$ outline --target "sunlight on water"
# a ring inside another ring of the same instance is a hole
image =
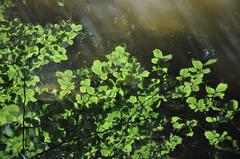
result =
[[[185,65],[192,58],[198,58],[215,57],[220,59],[214,70],[218,72],[217,77],[240,87],[240,80],[240,71],[237,70],[240,68],[240,31],[239,27],[240,21],[240,0],[203,0],[199,1],[195,0],[103,0],[93,0],[89,1],[83,0],[66,0],[66,10],[72,17],[75,21],[82,23],[87,32],[91,32],[94,36],[90,39],[86,41],[79,41],[73,50],[72,55],[81,50],[81,60],[90,61],[97,56],[101,57],[105,54],[110,52],[114,46],[119,44],[126,45],[129,51],[136,55],[141,62],[148,64],[146,59],[150,58],[152,49],[159,48],[169,53],[173,53],[176,59],[176,68],[180,65]],[[21,11],[32,20],[40,19],[46,22],[54,19],[55,15],[51,7],[54,3],[53,0],[32,1],[27,11]],[[80,59],[71,62],[72,66],[77,66]],[[205,55],[208,51],[208,56]]]

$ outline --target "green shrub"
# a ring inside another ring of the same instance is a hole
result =
[[[3,154],[13,156],[21,153],[22,147],[22,133],[18,131],[23,125],[21,102],[26,105],[25,123],[25,152],[27,156],[38,156],[42,157],[52,155],[52,157],[61,156],[67,158],[95,158],[99,157],[124,158],[164,158],[170,155],[176,148],[186,145],[184,141],[195,137],[195,132],[200,128],[204,130],[197,136],[198,140],[207,140],[216,150],[239,152],[238,141],[231,136],[226,130],[217,131],[222,124],[226,123],[230,125],[238,109],[238,102],[234,100],[224,103],[223,99],[227,84],[220,83],[215,89],[204,85],[204,75],[210,72],[208,66],[211,61],[203,64],[199,61],[193,61],[191,67],[181,69],[179,75],[175,79],[168,74],[167,64],[172,57],[171,55],[163,55],[160,50],[154,50],[153,67],[151,71],[145,70],[136,59],[130,56],[123,47],[119,46],[110,54],[106,56],[107,61],[95,60],[91,68],[83,68],[76,70],[67,70],[63,72],[55,72],[60,88],[53,96],[61,101],[52,103],[47,101],[39,102],[41,93],[42,88],[34,89],[40,80],[38,76],[34,75],[34,71],[29,71],[26,77],[21,74],[31,68],[24,63],[28,68],[22,66],[23,72],[18,64],[13,65],[19,69],[19,75],[12,75],[9,70],[2,74],[12,81],[12,86],[8,84],[1,98],[1,125],[3,129],[1,142],[6,145]],[[184,105],[184,109],[188,114],[181,113],[177,116],[162,110],[162,106],[167,108],[170,101],[177,108],[179,102]],[[13,67],[5,61],[1,66]],[[26,81],[24,86],[24,78],[31,78]],[[6,83],[2,78],[2,86]],[[54,57],[49,59],[54,61]]]
[[[91,67],[83,67],[76,70],[56,71],[56,80],[59,87],[51,92],[48,87],[41,84],[42,79],[39,75],[39,70],[49,63],[59,63],[67,59],[66,47],[72,45],[74,38],[80,34],[82,27],[69,21],[63,21],[56,24],[43,26],[24,23],[18,19],[8,20],[0,18],[0,125],[1,130],[0,145],[0,158],[127,158],[139,159],[144,158],[177,158],[178,154],[187,154],[195,147],[209,155],[210,158],[219,158],[227,152],[233,154],[239,154],[239,136],[237,132],[236,118],[239,111],[238,100],[228,100],[224,98],[228,85],[223,82],[214,87],[207,84],[205,76],[211,72],[209,66],[215,63],[217,59],[212,59],[204,63],[194,59],[191,66],[180,69],[177,76],[171,75],[167,70],[173,55],[165,55],[159,50],[155,48],[151,61],[153,66],[151,70],[147,70],[121,46],[116,47],[112,53],[107,55],[105,61],[95,60]],[[47,101],[43,96],[47,96],[52,99]],[[49,81],[51,85],[55,81]]]

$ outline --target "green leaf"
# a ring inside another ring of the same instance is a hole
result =
[[[125,144],[124,150],[125,152],[130,153],[131,153],[132,149],[132,145],[131,144],[127,144],[126,146]]]
[[[145,71],[141,73],[141,77],[148,77],[150,73],[147,71]]]
[[[38,76],[34,76],[31,80],[26,82],[28,87],[33,86],[35,86],[39,81],[40,83],[40,78]]]
[[[108,129],[112,126],[112,122],[110,122],[106,121],[103,125],[102,124],[100,128],[104,129],[102,130],[107,130]]]
[[[95,91],[93,87],[88,87],[87,90],[87,94],[88,92],[91,96],[92,95],[96,92]]]
[[[32,89],[27,89],[26,92],[27,103],[29,101],[34,102],[38,100],[35,98],[35,91]]]
[[[0,33],[0,41],[4,43],[8,42],[10,39],[11,38],[9,38],[7,33]]]
[[[128,102],[133,103],[133,104],[137,102],[137,98],[135,96],[131,96],[128,100]]]
[[[101,75],[100,73],[100,78],[103,80],[107,80],[108,78],[108,74],[106,73],[102,73]]]
[[[215,135],[213,131],[205,131],[205,133],[204,134],[207,139],[211,140],[215,138]]]
[[[82,25],[80,25],[72,24],[71,27],[73,30],[73,31],[78,32],[82,30]]]
[[[102,64],[99,60],[95,60],[92,67],[92,70],[95,74],[100,75],[102,74]]]
[[[1,13],[1,10],[0,13],[0,21],[4,21],[5,19],[4,15]]]
[[[180,120],[180,118],[176,116],[174,118],[173,116],[171,122],[174,123]]]
[[[61,7],[64,7],[64,0],[57,0],[57,5]]]
[[[216,92],[221,93],[226,91],[228,87],[228,85],[224,83],[221,83],[217,86],[216,91]]]
[[[180,71],[180,75],[185,78],[186,77],[190,76],[189,75],[189,73],[188,69],[184,68],[186,69],[181,69]]]
[[[232,120],[233,118],[233,116],[235,112],[231,110],[230,110],[226,112],[225,118],[228,120]]]
[[[20,115],[21,115],[19,107],[16,105],[12,104],[7,106],[6,106],[1,109],[0,110],[0,126],[14,122],[19,120]],[[20,121],[19,122],[20,124]]]
[[[232,99],[231,104],[232,109],[236,111],[238,109],[239,105],[238,101],[234,100],[233,101]]]
[[[114,153],[112,152],[115,152],[110,149],[106,148],[102,148],[101,150],[101,154],[105,157],[109,157],[113,155]]]
[[[172,59],[174,57],[170,54],[168,55],[163,56],[162,60],[166,62]]]
[[[163,58],[163,54],[162,53],[159,49],[154,49],[156,50],[153,50],[154,57],[159,58],[159,59]]]
[[[0,158],[3,159],[10,159],[10,157],[2,151],[0,151]],[[1,13],[0,16],[0,22],[2,20],[1,17]]]
[[[217,120],[217,118],[211,117],[206,117],[206,121],[210,123],[216,122]]]
[[[91,79],[86,79],[82,81],[81,80],[81,85],[86,86],[88,87],[88,85],[89,87],[91,83]]]
[[[188,104],[196,104],[197,103],[197,99],[194,97],[188,97],[186,101]]]
[[[211,65],[217,62],[217,59],[211,59],[207,61],[204,65],[206,66]]]
[[[192,137],[194,135],[193,131],[191,131],[186,134],[188,137]]]
[[[223,99],[225,95],[224,93],[216,93],[215,96],[221,98],[219,99]]]
[[[211,72],[212,71],[208,68],[204,69],[201,71],[205,74],[207,74]]]
[[[80,87],[80,92],[85,93],[86,93],[87,89],[87,87],[83,86]]]
[[[186,123],[188,126],[193,127],[197,126],[198,122],[197,120],[188,120]]]
[[[157,64],[159,60],[158,58],[152,58],[151,61],[153,64]]]
[[[181,130],[185,125],[186,124],[175,122],[177,123],[173,123],[173,128],[177,130]]]
[[[189,96],[190,95],[192,91],[190,86],[186,85],[183,89],[183,92],[187,95],[185,96]]]
[[[60,92],[60,98],[62,98],[69,93],[67,92],[69,91],[63,90],[61,91]]]
[[[81,97],[81,96],[82,95],[78,94],[76,95],[76,99],[79,104],[82,103],[81,99],[82,101]]]
[[[91,96],[89,99],[89,102],[97,104],[99,99],[97,96]],[[93,91],[92,95],[95,93]],[[90,92],[89,94],[91,94]]]
[[[206,86],[206,92],[209,94],[215,94],[215,90],[213,88]]]
[[[121,46],[119,46],[115,48],[115,51],[121,54],[123,54],[125,52],[125,48]]]
[[[195,68],[199,70],[203,69],[203,65],[201,61],[195,60],[194,61],[193,59],[192,64],[194,67]]]
[[[68,77],[72,77],[73,76],[73,72],[71,70],[67,70],[63,73]]]

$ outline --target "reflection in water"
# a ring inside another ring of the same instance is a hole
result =
[[[213,56],[218,58],[218,64],[214,68],[217,73],[217,78],[226,82],[230,82],[236,89],[240,87],[240,71],[237,70],[240,68],[240,31],[239,27],[240,21],[240,0],[234,0],[203,0],[199,1],[195,0],[147,0],[143,1],[135,0],[93,0],[89,1],[83,0],[66,0],[66,12],[70,13],[74,20],[83,24],[86,31],[91,32],[94,36],[88,40],[78,41],[71,50],[73,57],[76,52],[81,51],[81,57],[71,62],[70,67],[75,66],[82,60],[90,61],[94,58],[99,57],[111,51],[113,47],[119,44],[127,45],[129,51],[134,53],[138,58],[142,62],[147,66],[150,64],[145,59],[151,58],[151,51],[155,48],[159,48],[166,52],[174,53],[176,63],[175,68],[181,65],[185,65],[189,62],[191,58],[200,58],[205,59]],[[44,4],[45,11],[39,4],[33,9],[32,3],[30,8],[32,8],[31,13],[36,13],[37,18],[31,20],[41,19],[45,21],[51,20],[55,18],[51,8],[53,2],[49,0],[40,1]],[[25,12],[25,16],[30,14]]]

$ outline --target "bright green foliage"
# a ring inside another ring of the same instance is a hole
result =
[[[230,135],[229,137],[228,132],[225,131],[221,134],[217,133],[216,130],[212,130],[214,131],[206,131],[205,134],[204,134],[209,141],[209,143],[215,147],[216,148],[220,150],[231,151],[239,151],[239,146],[236,140],[234,140]]]
[[[160,51],[162,50],[156,49],[153,51],[154,58],[151,59],[153,60],[151,60],[153,64],[159,64],[157,63],[163,61],[166,62],[172,59],[172,55],[171,54],[167,55],[162,55],[164,54]]]
[[[123,47],[118,46],[112,53],[106,56],[106,61],[95,60],[90,68],[81,68],[77,70],[66,70],[62,72],[56,72],[57,81],[60,86],[55,98],[64,101],[53,105],[50,103],[41,104],[41,111],[34,112],[29,109],[26,118],[33,120],[28,123],[34,127],[32,132],[27,135],[43,139],[40,147],[40,141],[28,141],[30,146],[27,150],[27,156],[32,156],[39,155],[44,158],[50,156],[54,157],[59,155],[65,158],[95,158],[99,157],[114,158],[168,158],[178,147],[185,146],[184,141],[187,138],[196,137],[195,131],[198,131],[198,127],[205,127],[213,129],[213,131],[203,131],[202,135],[199,139],[205,138],[213,146],[218,150],[235,152],[239,151],[238,145],[239,141],[235,139],[225,131],[221,135],[214,130],[214,127],[219,126],[223,123],[230,123],[239,109],[237,100],[233,100],[228,103],[223,102],[224,93],[228,86],[221,82],[215,89],[203,84],[204,79],[204,75],[211,71],[198,61],[191,67],[181,69],[179,75],[175,79],[168,74],[168,65],[171,55],[165,55],[159,50],[153,50],[154,59],[157,59],[157,63],[153,63],[153,71],[145,70],[136,59],[130,56]],[[21,111],[14,108],[19,106],[13,106],[9,105],[4,107],[1,112],[5,118],[0,120],[2,125],[21,121]],[[180,116],[172,116],[165,112],[162,108],[168,106],[168,102],[173,103],[178,107],[178,102],[187,103],[183,109],[191,111],[192,115]],[[35,87],[40,80],[40,78],[34,74],[26,84],[30,88],[26,91],[29,97],[27,101],[32,103],[32,106],[37,99],[35,93],[31,87]],[[4,133],[15,137],[10,141],[2,140],[10,148],[14,142],[19,141],[19,136],[14,135],[15,130],[11,128]],[[198,121],[199,117],[194,115],[195,112],[201,112],[206,121]],[[21,145],[14,147],[13,152],[18,155]],[[10,97],[5,95],[1,103],[5,103]],[[13,78],[14,70],[10,70],[8,75]],[[16,118],[9,118],[8,113],[15,114]],[[199,90],[205,90],[206,95],[199,94]],[[231,144],[226,147],[223,143],[226,141]],[[10,153],[6,149],[4,153]],[[41,128],[37,127],[41,124]],[[43,149],[47,149],[46,153]],[[38,133],[41,131],[42,135]]]
[[[57,5],[61,7],[65,6],[64,5],[64,1],[66,0],[57,0]]]
[[[204,65],[206,66],[211,65],[217,62],[217,59],[211,59],[207,61]]]
[[[6,16],[5,15],[7,10],[14,5],[13,1],[11,0],[3,0],[1,1],[0,2],[0,22],[1,22],[6,20]]]
[[[201,61],[198,61],[194,60],[193,59],[192,64],[194,68],[199,70],[203,69],[203,65]]]
[[[7,125],[5,124],[16,122],[20,120],[21,120],[21,113],[19,107],[16,105],[9,105],[7,106],[6,106],[1,109],[0,116],[0,126]]]
[[[75,89],[75,86],[73,82],[72,81],[74,77],[73,72],[71,70],[67,70],[63,72],[61,72],[57,71],[56,73],[57,79],[58,77],[58,82],[60,85],[61,90],[59,96],[61,98],[62,98],[66,95],[70,93]]]
[[[82,26],[74,24],[70,21],[63,21],[53,25],[49,24],[45,26],[23,23],[18,18],[0,24],[0,125],[1,131],[0,136],[0,158],[83,158],[129,158],[138,159],[161,158],[177,158],[179,153],[184,154],[196,147],[204,146],[205,154],[210,154],[219,153],[223,154],[227,151],[233,154],[239,153],[239,135],[235,133],[238,129],[237,116],[239,116],[239,105],[237,100],[229,100],[224,99],[228,84],[221,83],[214,87],[208,85],[204,77],[211,72],[209,66],[217,61],[215,58],[204,63],[194,59],[191,66],[181,69],[176,77],[168,72],[170,61],[173,58],[171,54],[165,54],[156,48],[153,52],[152,69],[147,70],[121,46],[116,47],[111,54],[106,55],[105,61],[95,60],[91,67],[83,67],[76,70],[56,71],[56,81],[50,81],[49,85],[54,84],[59,86],[52,92],[40,84],[43,80],[38,71],[49,63],[59,63],[67,59],[67,46],[72,45],[74,40],[80,33]],[[59,1],[59,6],[63,5],[63,1]],[[4,5],[0,10],[0,17],[2,12]],[[209,149],[206,152],[205,147]]]
[[[159,50],[153,50],[154,59],[152,59],[153,65],[153,71],[144,70],[136,59],[129,56],[124,47],[118,46],[112,53],[106,56],[107,61],[103,61],[95,60],[90,68],[82,68],[73,73],[76,81],[79,81],[79,89],[72,90],[72,95],[75,95],[74,109],[71,110],[72,116],[77,112],[88,112],[91,114],[86,114],[78,113],[77,123],[83,123],[79,125],[82,131],[79,138],[85,138],[86,144],[82,150],[83,158],[95,158],[99,157],[116,158],[161,158],[168,157],[178,147],[184,144],[184,139],[195,137],[195,133],[198,129],[206,126],[211,128],[211,123],[220,124],[232,121],[238,109],[238,102],[234,100],[226,104],[221,101],[227,88],[226,84],[221,83],[214,89],[204,85],[204,75],[210,73],[210,69],[205,67],[211,64],[204,65],[199,61],[193,61],[193,67],[180,69],[180,75],[176,77],[176,80],[168,75],[168,62],[171,58],[171,55],[165,55]],[[183,117],[166,115],[160,106],[173,101],[180,101],[187,104],[184,109],[191,111],[193,115]],[[195,112],[201,112],[207,121],[200,122],[197,116],[193,117]],[[239,142],[233,138],[233,151],[238,151],[236,144]],[[199,90],[206,90],[206,95],[199,94]],[[226,150],[223,147],[215,146],[219,150]],[[206,136],[209,140],[204,130],[202,137]],[[213,114],[218,115],[217,117],[209,117]],[[91,130],[91,134],[87,133],[86,130]],[[229,141],[231,136],[228,135],[227,140]],[[174,89],[170,89],[174,83]],[[150,80],[151,74],[154,75]],[[214,145],[210,141],[210,145]],[[77,155],[77,153],[72,154]]]
[[[162,145],[163,148],[162,149],[160,154],[162,155],[157,155],[160,157],[170,153],[170,152],[174,151],[177,146],[181,144],[182,144],[182,138],[178,136],[174,135],[170,135],[169,139],[164,141]]]
[[[192,137],[194,133],[193,132],[192,128],[197,126],[197,123],[199,123],[195,120],[188,120],[184,123],[185,122],[181,122],[181,118],[174,116],[176,117],[172,117],[171,124],[172,122],[172,128],[173,126],[174,130],[178,131],[182,130],[186,132],[186,136]]]
[[[81,31],[81,25],[76,25],[69,21],[62,21],[57,24],[49,24],[45,26],[31,24],[22,22],[18,18],[7,20],[8,18],[2,16],[6,9],[7,9],[14,4],[9,1],[4,1],[0,9],[0,89],[0,126],[1,132],[0,145],[0,158],[13,158],[14,156],[21,155],[32,156],[44,150],[45,147],[38,135],[43,133],[39,127],[41,124],[41,116],[39,110],[36,112],[39,93],[36,91],[36,87],[40,84],[41,80],[38,74],[39,71],[42,67],[50,62],[58,63],[64,60],[67,60],[66,47],[73,44],[73,40]],[[67,86],[69,91],[74,89],[74,88]],[[65,93],[60,93],[60,98]],[[25,147],[23,150],[23,144]]]
[[[95,61],[94,62],[92,67],[92,71],[97,75],[103,80],[106,80],[108,76],[107,77],[107,73],[103,70],[105,65],[106,67],[107,65],[107,63],[102,63],[98,60],[97,60]]]
[[[181,69],[179,74],[181,75],[176,77],[180,84],[176,89],[173,97],[176,98],[180,98],[189,97],[191,93],[198,92],[200,89],[200,85],[201,85],[203,81],[204,75],[210,73],[210,69],[209,68],[205,68],[201,61],[193,60],[192,63],[193,67],[185,68]]]

